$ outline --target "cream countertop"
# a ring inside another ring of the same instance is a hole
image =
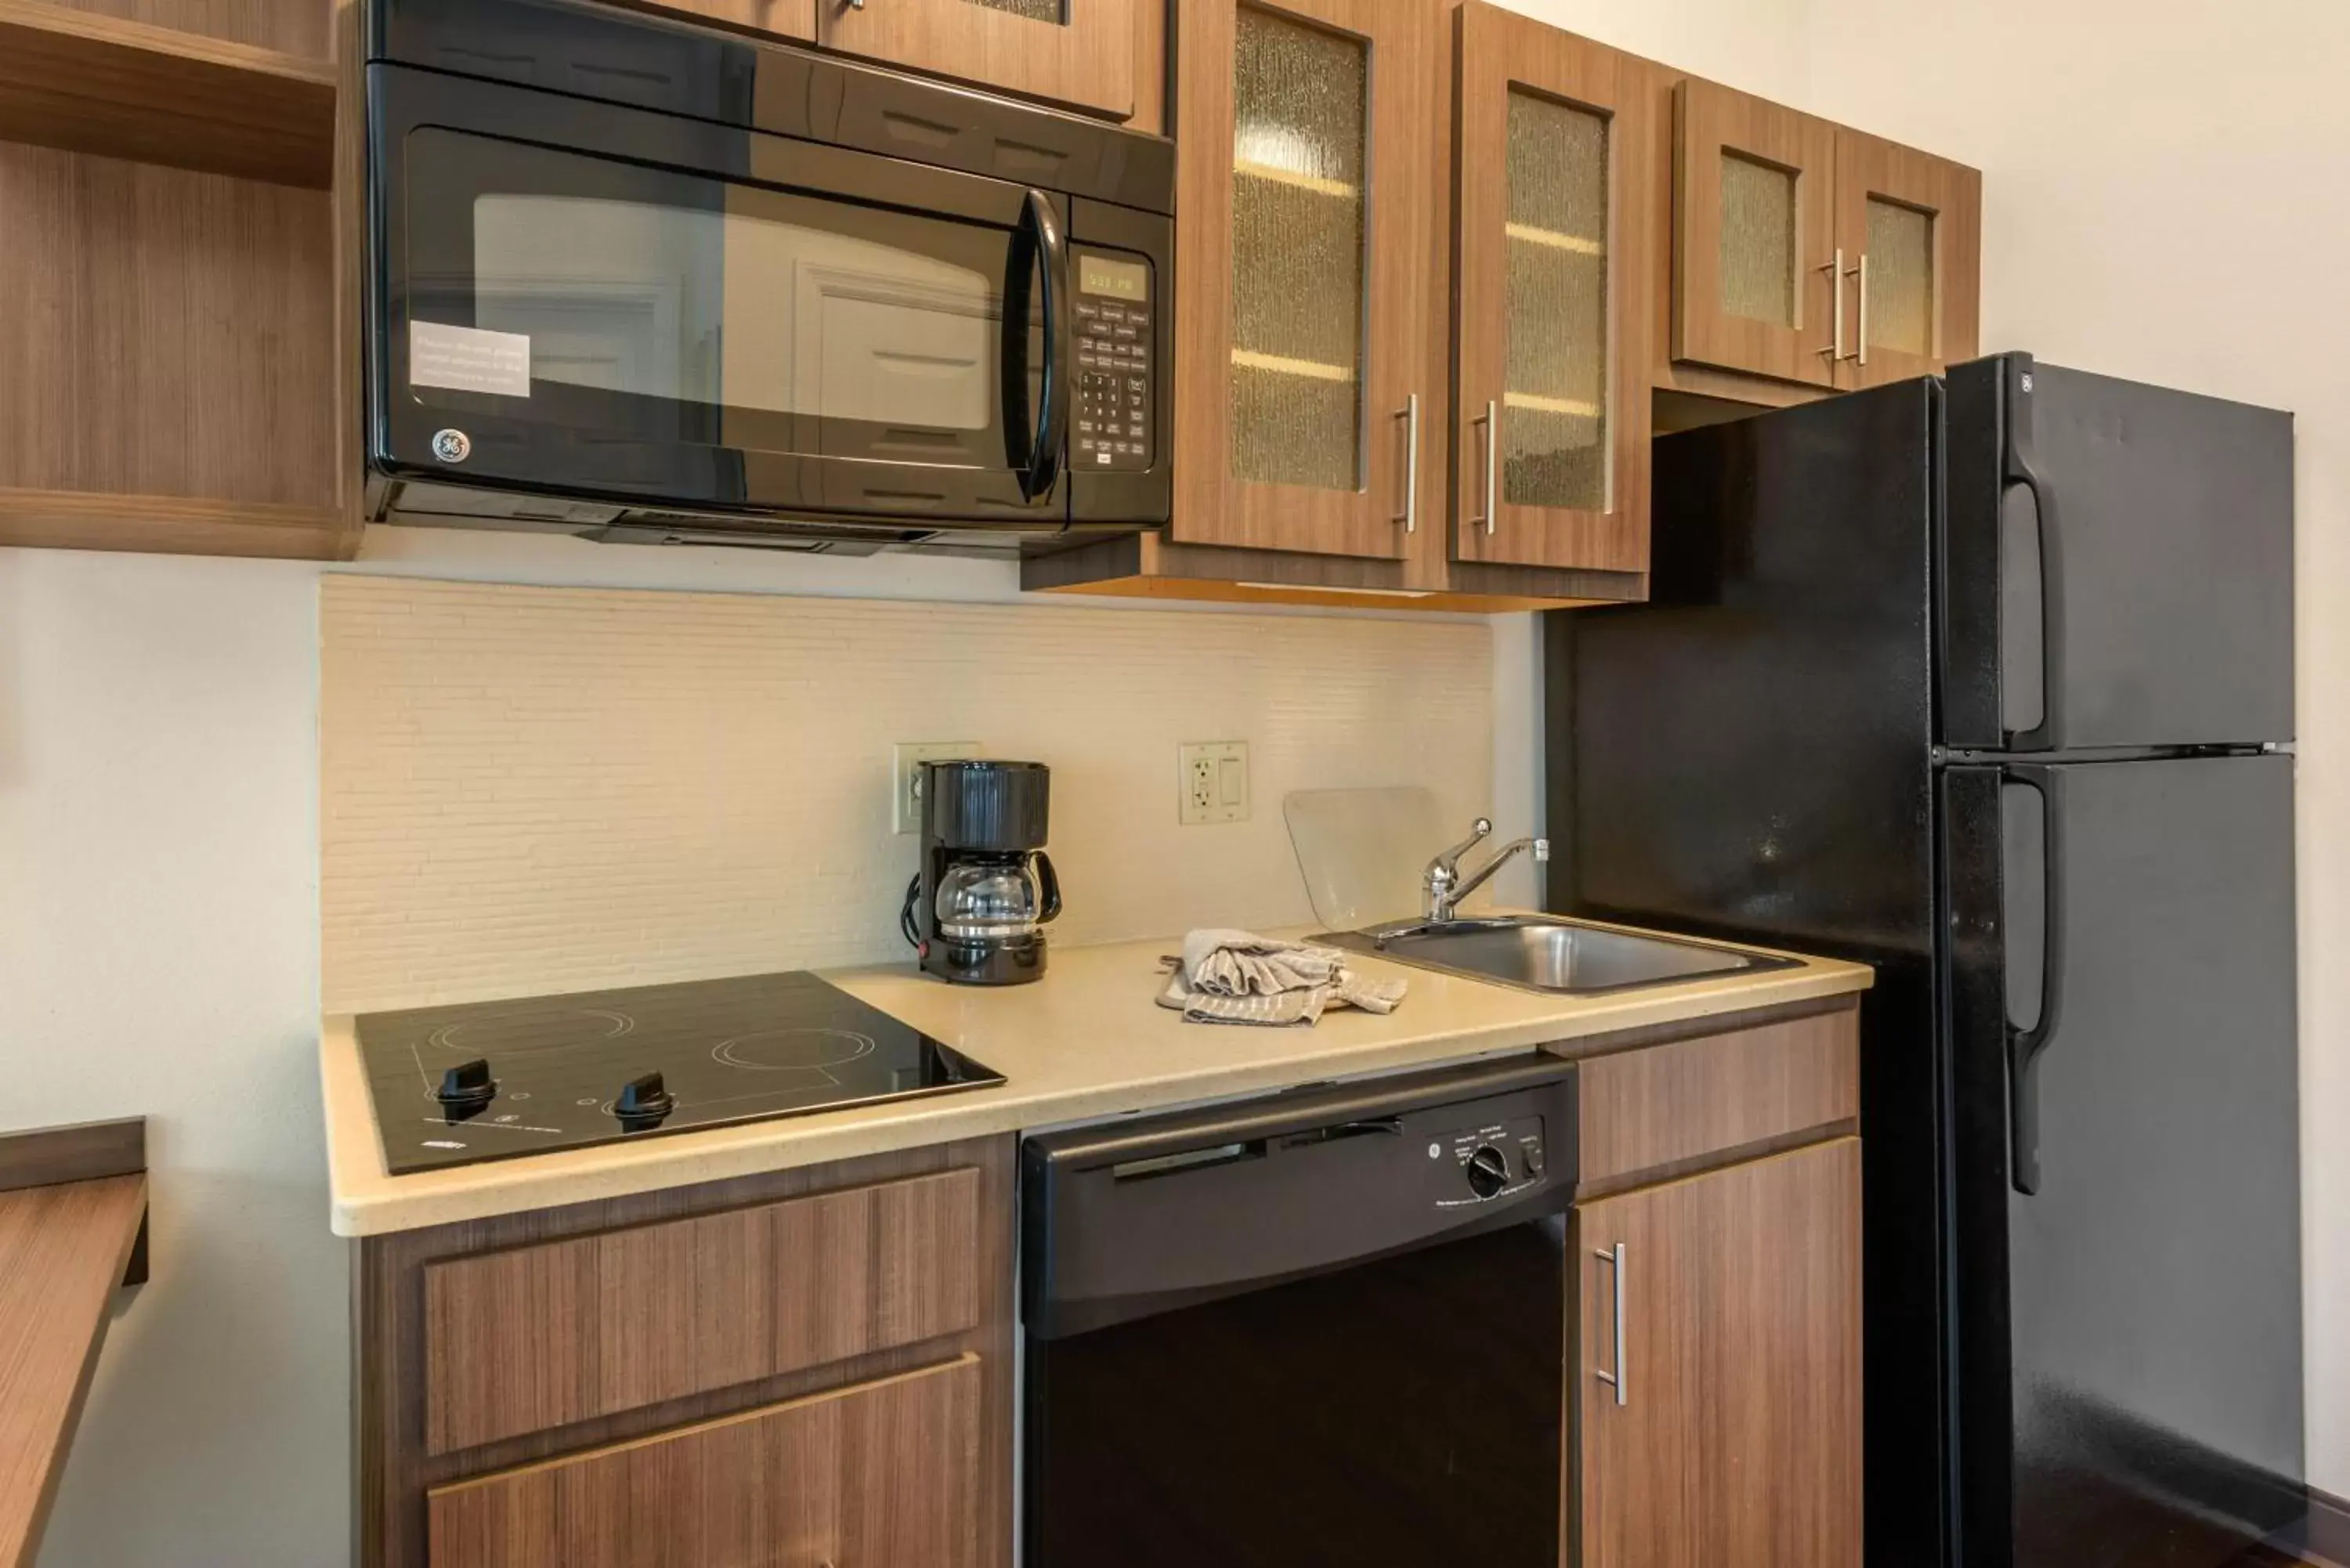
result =
[[[947,1142],[1160,1109],[1310,1083],[1559,1047],[1638,1027],[1673,1023],[1864,991],[1874,978],[1866,965],[1807,959],[1794,968],[1671,984],[1591,998],[1555,997],[1357,956],[1364,972],[1408,978],[1409,996],[1388,1016],[1336,1009],[1311,1029],[1195,1025],[1155,1003],[1163,979],[1159,960],[1180,940],[1159,940],[1055,950],[1042,982],[1002,989],[952,986],[921,975],[910,963],[829,971],[823,978],[1004,1075],[1004,1085],[395,1177],[387,1175],[350,1015],[323,1021],[321,1059],[334,1231],[363,1237]]]

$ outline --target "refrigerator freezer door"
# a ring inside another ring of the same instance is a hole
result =
[[[2011,354],[1950,371],[1949,504],[1939,589],[1944,623],[1942,740],[1949,745],[1993,751],[2155,747],[2278,742],[2293,738],[2293,426],[2286,413],[2052,367]]]
[[[1551,737],[1549,822],[1567,826],[1555,839],[1551,889],[1575,910],[1619,912],[1728,934],[1762,932],[1791,945],[1924,954],[1932,951],[1930,834],[1931,653],[1929,566],[1938,497],[1934,460],[1940,389],[1923,379],[1667,437],[1656,442],[1651,597],[1648,604],[1553,614],[1545,622]]]
[[[1945,972],[1952,1074],[1961,1561],[2020,1568],[2218,1563],[2245,1540],[2297,1518],[2293,1491],[2303,1468],[2292,766],[2285,756],[1953,767],[1940,784],[1951,950]],[[2035,1033],[2044,1047],[2019,1076]],[[2037,1183],[2019,1180],[2036,1152]]]

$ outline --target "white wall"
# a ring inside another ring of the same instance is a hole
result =
[[[322,1568],[348,1560],[350,1490],[347,1250],[328,1231],[315,1054],[319,1007],[319,569],[297,565],[0,549],[0,1079],[40,1092],[0,1104],[0,1129],[146,1114],[154,1187],[151,1282],[125,1297],[105,1351],[40,1561],[45,1568]],[[373,530],[359,571],[486,580],[1006,603],[1021,600],[1013,566],[931,556],[816,562],[721,551],[612,548],[525,535]],[[1068,614],[1149,617],[1161,625],[1201,614],[1201,645],[1232,640],[1229,609],[1170,606],[1105,611],[1102,601],[1066,600]],[[1471,756],[1460,774],[1483,784],[1490,709],[1448,732]],[[1187,639],[1154,631],[1152,639],[1180,658]],[[1278,802],[1259,798],[1257,827],[1277,819]],[[1036,615],[1064,601],[1027,600]]]
[[[1984,348],[2024,348],[2043,359],[2295,410],[2298,445],[2301,902],[2306,1334],[2311,1480],[2338,1495],[2350,1495],[2350,1151],[2340,1133],[2350,1118],[2350,325],[2338,307],[2340,259],[2350,254],[2350,100],[2341,78],[2350,57],[2350,8],[2319,0],[2248,0],[2219,9],[2131,0],[1966,0],[1965,4],[1810,0],[1810,109],[1980,166],[1986,193]]]

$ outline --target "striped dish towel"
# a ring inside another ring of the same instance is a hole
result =
[[[1315,1023],[1328,1006],[1353,1006],[1381,1014],[1391,1012],[1406,995],[1406,981],[1373,981],[1348,969],[1346,955],[1336,950],[1275,940],[1240,930],[1203,929],[1188,934],[1181,957],[1163,959],[1170,975],[1159,1004],[1182,1012],[1188,1022],[1280,1026]]]

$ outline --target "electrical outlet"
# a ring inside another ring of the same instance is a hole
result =
[[[1185,826],[1224,824],[1248,820],[1250,815],[1247,743],[1239,742],[1187,743],[1179,747],[1179,820]]]
[[[925,762],[977,758],[983,750],[977,742],[902,742],[893,745],[893,833],[905,836],[918,831],[920,826],[920,764]]]

